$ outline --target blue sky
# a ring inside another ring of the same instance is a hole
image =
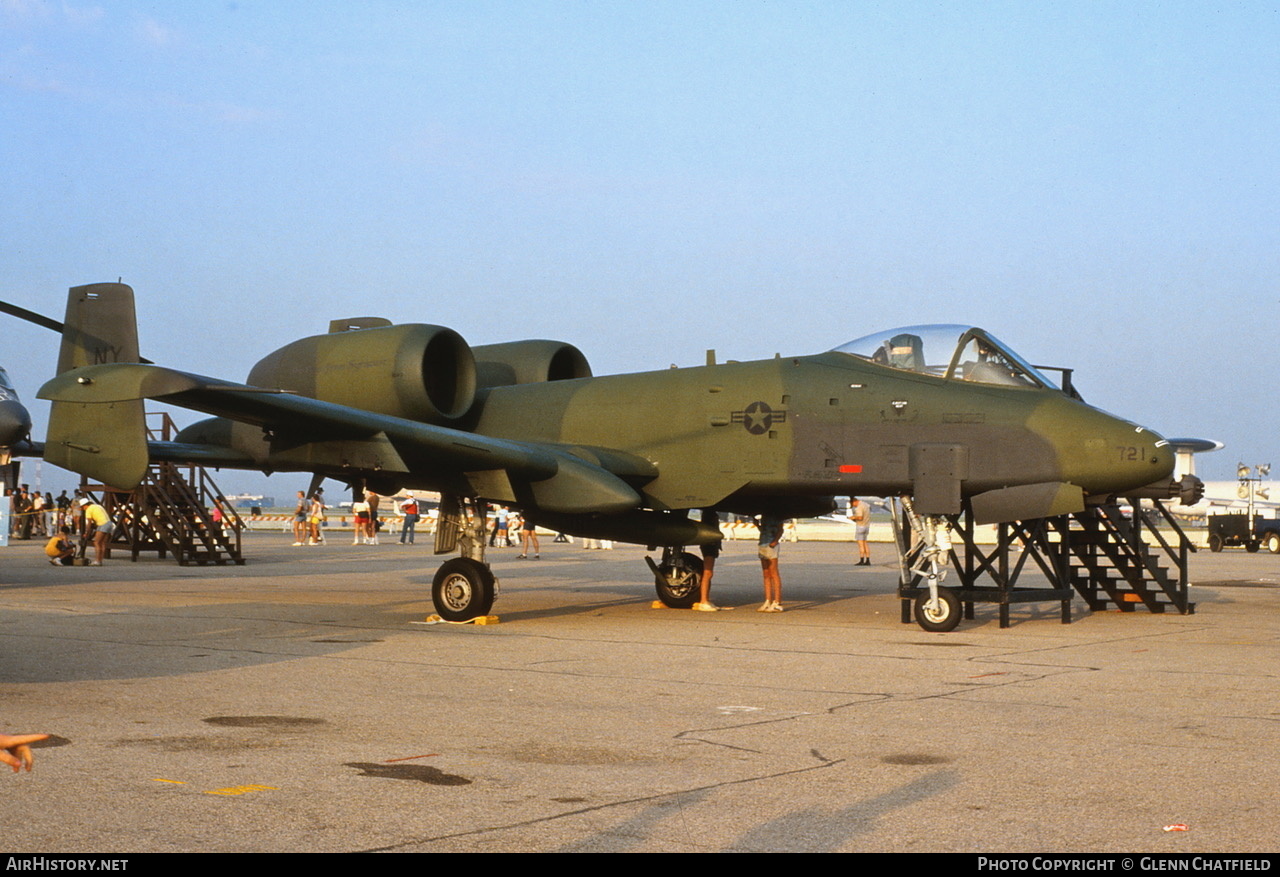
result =
[[[243,380],[254,360],[294,338],[324,331],[330,318],[369,314],[452,326],[474,344],[544,336],[577,343],[599,374],[702,363],[706,347],[735,359],[816,352],[879,329],[923,322],[968,322],[988,328],[1036,363],[1071,366],[1088,401],[1169,434],[1219,438],[1229,448],[1201,460],[1201,475],[1230,478],[1236,461],[1272,461],[1280,428],[1274,391],[1280,294],[1280,15],[1275,4],[724,2],[100,3],[0,0],[0,297],[61,318],[68,286],[123,277],[137,292],[144,356],[189,370]],[[34,390],[54,371],[55,336],[3,316],[3,363],[44,429]],[[288,494],[293,481],[223,474],[224,485]]]

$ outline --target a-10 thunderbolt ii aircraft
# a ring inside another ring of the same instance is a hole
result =
[[[707,508],[747,515],[811,516],[829,512],[834,495],[903,497],[926,535],[967,503],[978,523],[1023,520],[1079,511],[1089,502],[1120,495],[1175,496],[1186,486],[1171,479],[1175,455],[1158,434],[1084,404],[991,335],[977,327],[915,327],[871,335],[816,355],[706,365],[596,378],[578,348],[540,339],[472,347],[450,328],[367,318],[333,322],[328,334],[305,337],[269,354],[254,366],[243,384],[139,362],[132,289],[109,282],[71,289],[57,377],[42,386],[39,397],[53,401],[44,459],[119,488],[135,487],[154,459],[276,471],[306,471],[390,494],[404,487],[442,492],[437,554],[461,548],[462,556],[445,562],[434,579],[433,600],[442,618],[462,621],[490,611],[496,583],[483,555],[483,503],[512,504],[544,528],[664,548],[662,563],[650,562],[664,603],[688,607],[697,597],[698,559],[681,548],[719,539],[719,531],[690,518],[689,510]],[[143,428],[143,399],[152,399],[214,415],[182,430],[173,443],[148,442]],[[925,608],[935,630],[954,627],[954,607],[932,587]]]

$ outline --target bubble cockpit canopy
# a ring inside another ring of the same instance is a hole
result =
[[[958,325],[935,324],[905,327],[868,335],[835,348],[834,350],[891,367],[937,377],[1005,386],[1058,389],[1057,385],[1004,344],[983,329]]]

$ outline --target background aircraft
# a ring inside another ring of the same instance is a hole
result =
[[[1276,482],[1265,480],[1270,473],[1270,464],[1251,467],[1241,463],[1238,467],[1238,478],[1233,481],[1203,481],[1203,495],[1194,503],[1174,502],[1167,507],[1171,513],[1192,520],[1203,520],[1213,514],[1232,512],[1251,514],[1256,511],[1272,514],[1280,507],[1280,495]],[[1212,440],[1189,438],[1172,438],[1167,441],[1176,454],[1174,477],[1196,476],[1195,455],[1220,450],[1224,447],[1223,443]]]
[[[297,340],[258,361],[243,384],[147,364],[139,359],[132,289],[108,282],[70,291],[57,376],[41,388],[40,397],[53,401],[44,459],[119,488],[134,487],[154,459],[276,471],[307,471],[387,494],[402,488],[438,490],[444,495],[436,553],[462,552],[437,572],[432,595],[442,617],[461,621],[490,611],[495,579],[484,560],[483,503],[508,503],[550,530],[665,548],[662,562],[653,566],[660,596],[668,605],[689,606],[696,598],[697,558],[680,549],[720,538],[717,531],[686,516],[692,508],[789,517],[825,514],[836,496],[907,496],[913,516],[928,523],[960,512],[966,500],[979,524],[1071,513],[1113,495],[1192,498],[1194,483],[1173,480],[1174,454],[1160,435],[1084,404],[984,330],[960,326],[913,327],[872,335],[818,355],[716,364],[643,373],[594,377],[583,353],[568,343],[538,339],[472,347],[450,328],[365,317],[331,323],[328,333]],[[153,399],[213,415],[182,430],[173,442],[147,442],[143,425],[143,399]],[[927,605],[934,614],[955,612],[932,592]]]
[[[22,403],[5,370],[0,367],[0,465],[9,463],[12,447],[29,438],[31,426],[30,414]]]

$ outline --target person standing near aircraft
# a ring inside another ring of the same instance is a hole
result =
[[[522,552],[519,556],[520,559],[527,559],[528,555],[528,550],[531,542],[534,550],[534,559],[540,559],[540,548],[539,541],[536,531],[536,525],[532,518],[526,513],[523,517],[523,522],[521,532],[522,548]]]
[[[14,512],[17,535],[19,539],[27,540],[31,538],[32,527],[31,510],[32,503],[30,498],[28,485],[23,484],[14,501]]]
[[[511,547],[511,541],[509,535],[509,525],[510,511],[504,506],[497,506],[494,512],[494,521],[493,530],[489,542],[490,547]]]
[[[761,517],[759,527],[758,553],[762,566],[764,594],[764,604],[756,611],[765,612],[782,612],[781,599],[781,585],[779,569],[779,549],[784,527],[784,520],[770,513]]]
[[[868,541],[870,524],[870,508],[868,504],[862,501],[857,497],[851,497],[850,516],[855,526],[855,538],[858,545],[859,559],[856,565],[870,565],[870,561]]]
[[[320,529],[324,519],[325,506],[323,500],[323,488],[317,488],[311,499],[309,511],[310,540],[309,544],[314,545],[324,544],[324,539]]]
[[[48,536],[45,515],[45,499],[43,494],[37,490],[32,496],[32,500],[31,511],[32,515],[33,531],[36,536],[43,537]]]
[[[400,509],[403,515],[402,528],[399,541],[401,545],[406,544],[406,535],[410,545],[414,544],[415,527],[419,519],[419,509],[417,499],[411,493],[401,505]]]
[[[308,528],[308,510],[309,504],[303,491],[297,491],[297,497],[293,525],[293,530],[295,538],[294,547],[303,546],[307,540]]]
[[[354,530],[353,545],[364,544],[367,540],[369,508],[367,501],[363,500],[358,500],[352,504],[352,509],[354,521],[353,530]]]
[[[114,531],[114,525],[104,507],[92,501],[88,498],[81,498],[79,501],[84,518],[82,537],[93,541],[95,559],[90,565],[101,566],[106,552],[107,545]]]
[[[380,497],[375,491],[366,491],[365,498],[368,510],[365,532],[367,544],[378,545],[377,533],[379,528],[378,519],[378,512]]]
[[[60,529],[61,527],[66,526],[70,527],[72,518],[70,509],[73,501],[67,496],[67,492],[64,488],[56,499],[57,515],[56,527]]]
[[[723,539],[699,547],[703,558],[703,567],[700,579],[700,600],[691,607],[696,611],[720,611],[722,607],[715,605],[710,598],[710,587],[714,572],[716,559],[720,556]],[[718,529],[720,525],[719,514],[711,509],[703,509],[701,519],[702,524],[714,526]]]

